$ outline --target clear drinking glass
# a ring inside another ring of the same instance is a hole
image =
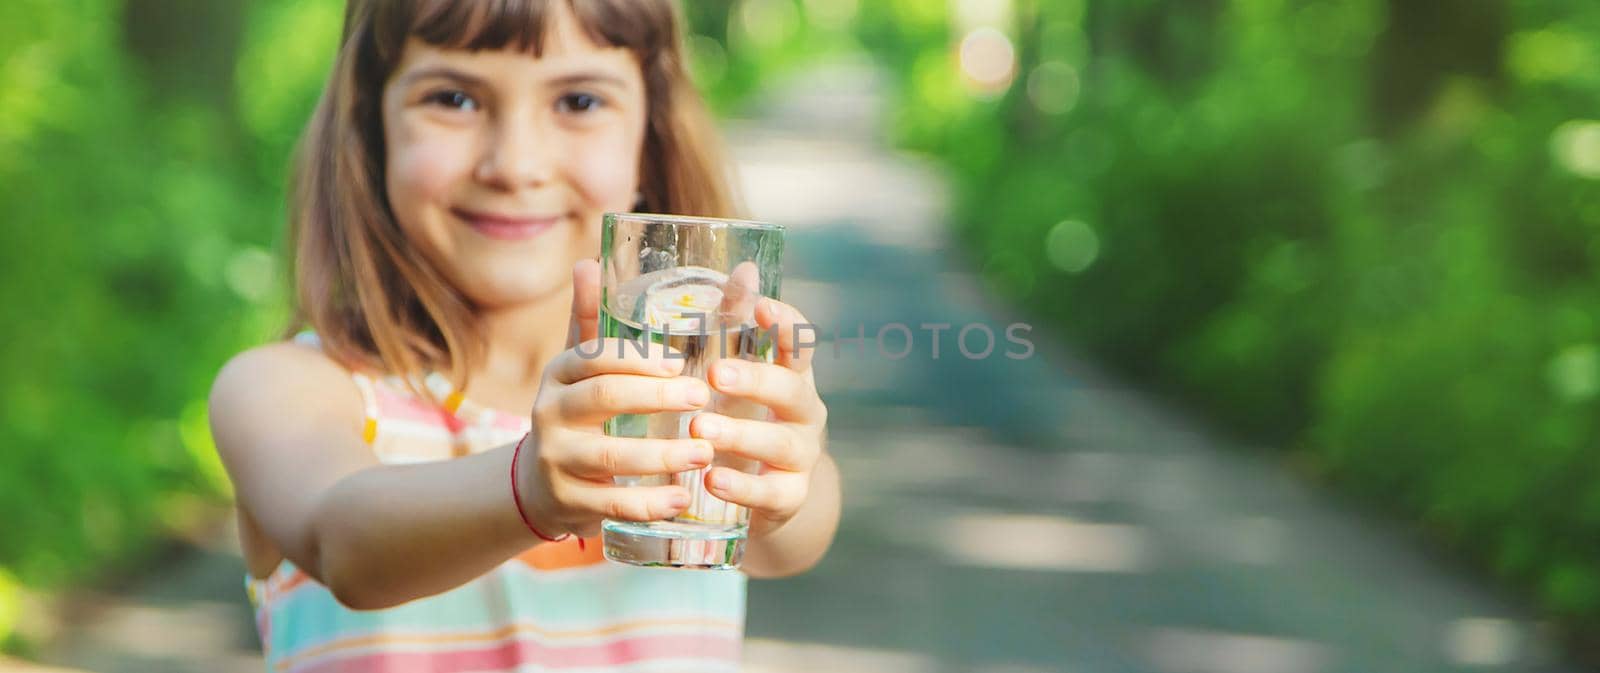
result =
[[[683,375],[705,379],[711,363],[723,357],[772,363],[775,353],[772,335],[756,326],[753,309],[761,296],[779,299],[783,226],[751,221],[633,213],[608,213],[603,217],[600,327],[602,336],[628,339],[627,352],[639,353],[642,341],[669,345],[686,359]],[[611,560],[637,565],[732,570],[741,562],[750,515],[746,508],[722,501],[705,490],[703,479],[709,467],[671,474],[615,478],[619,485],[682,485],[691,493],[691,504],[683,513],[669,520],[647,522],[605,521],[602,526],[604,555]],[[613,437],[684,438],[695,412],[619,415],[606,422],[605,432]],[[713,391],[706,409],[729,417],[765,420],[767,407]],[[756,474],[760,463],[719,452],[712,464]]]

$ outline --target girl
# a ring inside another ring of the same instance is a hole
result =
[[[710,386],[771,407],[769,421],[739,420],[703,412],[682,440],[613,439],[601,434],[601,422],[616,414],[693,410],[708,403],[707,383],[677,375],[683,361],[606,346],[594,357],[597,319],[599,226],[602,212],[633,210],[731,216],[725,170],[682,64],[678,21],[669,0],[351,0],[332,76],[303,140],[292,214],[297,286],[295,338],[240,353],[220,371],[209,399],[213,434],[236,491],[249,590],[269,665],[275,671],[735,670],[744,615],[745,573],[642,569],[603,561],[596,536],[601,519],[653,520],[674,516],[689,500],[681,487],[616,487],[611,476],[672,472],[708,465],[717,450],[764,461],[760,476],[716,468],[706,474],[710,492],[753,510],[744,572],[757,577],[797,574],[817,564],[832,540],[839,516],[838,474],[823,446],[826,410],[814,387],[810,351],[796,348],[792,326],[805,318],[781,302],[763,302],[756,319],[779,336],[777,365],[723,359],[711,368]]]

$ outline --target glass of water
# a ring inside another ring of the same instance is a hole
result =
[[[625,339],[623,346],[630,353],[657,352],[664,343],[686,360],[683,375],[705,379],[712,362],[725,357],[772,363],[775,353],[774,335],[757,327],[753,310],[761,297],[779,298],[784,227],[752,221],[631,213],[609,213],[604,216],[602,238],[600,327],[602,336]],[[761,468],[758,462],[719,452],[710,467],[670,474],[615,478],[619,485],[682,485],[692,494],[689,507],[673,519],[647,522],[605,521],[602,526],[604,553],[610,560],[637,565],[709,569],[737,569],[744,550],[749,520],[748,509],[716,498],[704,488],[705,471],[720,465],[755,474]],[[685,439],[696,411],[616,416],[605,424],[605,433],[615,437]],[[730,417],[766,420],[767,407],[713,391],[706,409]]]

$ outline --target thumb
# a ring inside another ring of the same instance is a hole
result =
[[[573,295],[571,319],[566,347],[570,349],[581,343],[594,339],[598,336],[598,315],[600,295],[600,271],[598,262],[591,259],[585,259],[576,263],[573,269]]]

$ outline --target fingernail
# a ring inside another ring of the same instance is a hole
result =
[[[713,489],[725,491],[731,486],[731,479],[724,471],[716,471],[711,473],[710,480],[710,484]]]
[[[720,384],[727,387],[737,386],[739,382],[739,373],[737,367],[727,362],[717,364],[718,369],[717,378]]]
[[[684,391],[683,396],[687,404],[695,406],[702,406],[709,402],[709,394],[705,387],[697,382],[692,384]]]
[[[697,424],[697,433],[699,437],[709,440],[714,440],[720,435],[721,429],[718,422],[709,418],[702,417]]]
[[[686,507],[689,505],[690,499],[688,494],[679,492],[671,496],[669,500],[669,506],[674,509],[681,509]]]

